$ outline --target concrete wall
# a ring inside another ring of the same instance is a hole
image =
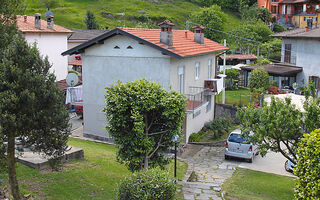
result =
[[[108,39],[102,44],[97,44],[86,49],[82,56],[83,69],[82,73],[83,77],[83,90],[84,112],[84,134],[89,135],[94,135],[103,138],[109,137],[105,129],[106,123],[105,116],[101,111],[105,105],[104,100],[105,89],[104,88],[110,84],[114,84],[118,80],[125,81],[132,81],[143,78],[160,83],[165,89],[169,89],[170,81],[170,57],[164,55],[159,51],[146,45],[139,44],[136,40],[131,39],[127,37],[118,35]],[[134,49],[126,49],[129,45]],[[121,49],[114,49],[116,45]]]
[[[36,43],[41,55],[46,56],[48,56],[49,61],[52,66],[50,70],[50,71],[55,73],[56,77],[56,80],[61,80],[66,78],[68,70],[67,71],[68,63],[68,57],[64,56],[61,55],[61,53],[67,50],[67,33],[25,33],[24,36],[28,43],[31,44]]]
[[[179,75],[178,71],[180,66],[184,66],[184,84],[185,88],[184,93],[189,94],[192,92],[188,89],[192,86],[203,87],[204,85],[204,80],[209,80],[208,70],[209,72],[208,61],[210,59],[212,59],[211,70],[211,78],[215,78],[216,56],[215,52],[207,55],[190,57],[182,59],[171,58],[170,81],[171,86],[174,91],[179,91]],[[200,131],[205,123],[213,120],[214,116],[214,106],[215,98],[216,97],[212,96],[211,101],[211,109],[207,111],[207,106],[205,105],[195,110],[194,113],[188,113],[186,117],[186,128],[185,132],[186,136],[186,143],[189,137],[192,133]],[[201,63],[200,64],[199,71],[199,79],[196,80],[195,76],[196,72],[196,66],[195,68],[197,62]]]
[[[303,82],[306,86],[309,80],[309,76],[316,76],[320,77],[320,59],[316,56],[320,55],[316,52],[318,52],[320,48],[320,40],[312,39],[283,39],[283,44],[282,49],[284,49],[284,45],[285,44],[289,44],[291,43],[294,48],[292,53],[295,54],[296,58],[296,65],[300,67],[303,67],[303,71],[297,75],[297,82],[300,86],[298,87],[303,86]],[[282,59],[283,61],[284,54],[284,50],[283,51],[282,55]]]

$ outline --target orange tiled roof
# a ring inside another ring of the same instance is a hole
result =
[[[228,54],[227,56],[226,54],[226,59],[229,60],[237,59],[240,60],[253,60],[257,59],[257,56],[256,56],[252,54]],[[220,55],[220,58],[223,59],[224,59],[224,55]]]
[[[77,65],[82,66],[82,60],[72,60],[68,62],[68,65]]]
[[[128,28],[123,28],[123,27],[119,28],[129,33],[148,41],[165,49],[179,55],[183,57],[196,55],[225,50],[229,49],[228,48],[218,43],[208,39],[204,37],[204,45],[194,42],[194,36],[193,32],[186,30],[172,30],[173,34],[173,46],[169,48],[169,47],[160,43],[160,29],[150,29]],[[187,39],[186,37],[187,34]]]
[[[45,33],[43,32],[52,33],[72,33],[72,31],[61,26],[54,24],[53,29],[47,28],[47,23],[46,21],[41,19],[41,28],[39,29],[35,28],[35,24],[34,26],[35,21],[35,17],[33,16],[27,16],[27,20],[28,21],[24,22],[24,16],[18,15],[17,18],[17,26],[20,31],[24,33],[30,32]]]

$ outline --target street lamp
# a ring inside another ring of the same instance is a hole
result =
[[[180,141],[180,136],[178,135],[173,135],[171,140],[175,143],[175,157],[174,172],[174,177],[176,178],[177,161],[177,143],[181,142]]]

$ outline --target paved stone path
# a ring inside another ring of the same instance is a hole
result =
[[[231,177],[235,169],[240,163],[235,161],[225,161],[224,156],[224,147],[203,147],[200,151],[193,156],[180,160],[186,161],[189,165],[187,174],[185,179],[179,183],[183,185],[183,192],[185,200],[222,200],[221,187],[226,179]],[[193,170],[197,178],[194,182],[190,182],[187,180],[190,175]]]

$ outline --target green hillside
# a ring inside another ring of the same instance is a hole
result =
[[[165,19],[169,19],[180,28],[185,28],[185,23],[191,13],[199,9],[199,6],[186,0],[106,0],[56,0],[57,4],[54,8],[51,8],[55,16],[55,23],[68,28],[85,29],[85,25],[83,21],[87,10],[89,10],[95,14],[99,24],[102,28],[107,27],[110,29],[121,26],[134,27],[143,27],[147,25],[149,27]],[[44,0],[26,0],[27,7],[26,12],[27,15],[33,15],[38,12],[44,15],[46,10],[45,6],[41,3]],[[240,20],[233,14],[227,11],[228,17],[227,29],[232,28],[238,24]],[[125,13],[125,16],[120,15],[117,13]]]

